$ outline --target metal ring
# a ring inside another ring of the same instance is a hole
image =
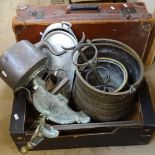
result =
[[[103,85],[97,85],[93,87],[100,87],[104,86],[108,83],[110,78],[110,74],[109,70],[105,67],[101,66],[97,66],[96,69],[100,67],[101,68],[105,70],[107,74],[106,73],[107,77],[107,78]],[[88,77],[91,72],[94,72],[91,70],[87,72],[89,73],[86,74],[86,80],[89,84],[88,80]]]
[[[65,77],[67,77],[68,76],[64,69],[60,68],[58,67],[60,66],[56,66],[56,65],[52,68],[47,65],[47,62],[45,65],[48,70],[52,72],[55,72],[56,71],[60,73],[60,71],[64,72],[65,73]],[[55,68],[54,69],[54,67],[55,67]]]
[[[88,43],[85,43],[81,44],[74,49],[73,48],[72,55],[72,61],[75,66],[79,67],[83,67],[87,66],[91,64],[95,64],[93,63],[96,62],[98,55],[98,51],[95,45]],[[86,46],[94,48],[95,53],[93,58],[82,64],[79,64],[74,61],[74,55],[76,51],[80,50],[84,47],[86,47]]]

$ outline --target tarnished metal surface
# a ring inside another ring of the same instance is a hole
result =
[[[84,43],[79,45],[74,49],[73,48],[72,54],[73,52],[73,63],[75,66],[82,67],[87,67],[91,69],[89,70],[91,70],[93,74],[95,79],[93,80],[98,81],[96,82],[100,85],[104,85],[105,83],[104,79],[102,77],[104,76],[101,76],[100,72],[96,71],[98,70],[96,67],[96,65],[98,57],[98,53],[97,48],[92,44],[88,43]],[[94,54],[91,59],[87,58],[87,57],[84,51],[86,51],[83,49],[87,47],[90,47],[94,49]],[[84,63],[77,63],[77,60],[79,56],[81,56],[81,58],[83,62]],[[74,54],[77,50],[78,51],[80,55],[77,54],[76,55],[74,58]],[[76,59],[76,63],[75,61]]]
[[[84,43],[79,45],[72,51],[73,55],[73,64],[78,67],[84,67],[80,69],[81,74],[85,73],[82,75],[84,78],[89,84],[101,90],[107,91],[114,92],[120,91],[126,84],[127,83],[128,75],[127,71],[123,64],[116,60],[115,59],[107,58],[102,57],[98,58],[98,51],[95,45],[91,44],[90,40],[89,43]],[[92,54],[92,50],[91,53],[91,55],[87,53],[89,52],[87,49],[88,47],[94,50]],[[79,53],[74,56],[74,54],[77,50]]]
[[[25,154],[26,153],[30,150],[32,149],[40,143],[46,138],[44,137],[49,138],[55,138],[59,136],[59,131],[55,129],[49,124],[45,123],[45,117],[43,116],[40,120],[39,124],[36,129],[32,137],[28,143],[27,142],[26,146],[21,147],[21,152]]]
[[[92,70],[87,68],[86,69],[84,68],[81,72],[82,77],[91,85],[98,89],[108,92],[117,92],[122,90],[125,86],[127,82],[128,78],[128,74],[126,69],[123,64],[122,64],[114,59],[101,57],[97,59],[99,60],[98,61],[96,65],[97,72],[100,74],[104,82],[103,85],[98,82],[94,77],[94,74]]]
[[[33,104],[36,109],[42,114],[46,116],[47,119],[53,122],[55,122],[59,124],[68,124],[76,122],[79,123],[87,123],[90,121],[90,117],[83,113],[82,111],[78,112],[73,111],[68,105],[68,99],[64,97],[64,96],[60,94],[54,95],[48,92],[45,87],[46,85],[44,81],[39,78],[35,78],[34,83],[35,91],[33,95]]]
[[[143,78],[143,65],[141,60],[134,50],[122,43],[114,40],[104,39],[96,39],[98,40],[94,40],[90,43],[93,43],[97,48],[99,53],[98,54],[99,58],[102,57],[115,59],[123,64],[127,70],[128,74],[128,81],[125,88],[120,92],[105,92],[95,88],[86,82],[81,75],[81,74],[78,68],[76,68],[76,77],[73,89],[73,98],[77,106],[81,109],[87,114],[93,118],[96,119],[103,121],[110,121],[118,119],[122,117],[128,113],[132,107],[135,98],[136,92],[137,89]],[[92,49],[88,48],[87,49],[87,54],[90,56],[92,52]]]
[[[64,49],[65,48],[75,47],[78,43],[78,42],[71,28],[71,24],[66,22],[61,22],[63,23],[56,23],[49,26],[48,26],[42,34],[42,38],[41,41],[45,41],[49,43],[51,45],[53,52],[58,54],[62,53],[60,56],[57,56],[48,51],[47,49],[44,49],[41,51],[45,54],[50,58],[48,64],[49,67],[53,67],[57,66],[62,69],[66,72],[68,77],[70,81],[69,82],[62,91],[63,93],[66,97],[70,97],[70,95],[72,87],[73,79],[75,71],[75,68],[73,64],[72,63],[72,53],[70,49],[67,53]]]
[[[0,76],[11,88],[15,90],[16,89],[19,87],[23,86],[30,79],[35,72],[44,66],[47,60],[47,57],[43,54],[42,54],[40,50],[28,41],[24,40],[15,44],[15,45],[8,49],[6,51],[0,58]]]
[[[73,56],[72,60],[73,59],[72,61],[75,66],[79,67],[83,67],[87,66],[94,67],[91,65],[95,65],[96,62],[98,57],[98,52],[96,46],[92,45],[94,44],[88,43],[84,43],[82,44],[81,44],[74,48],[72,52],[72,58]],[[84,48],[88,47],[86,48],[90,47],[93,51],[94,52],[90,53],[94,55],[90,58],[91,59],[87,58],[86,52],[85,54],[85,50],[83,50]],[[82,63],[77,63],[77,60],[80,55],[81,57],[84,62]],[[79,54],[76,54],[76,53],[77,49]]]

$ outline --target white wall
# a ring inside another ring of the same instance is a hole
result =
[[[152,13],[152,15],[155,11],[155,0],[127,0],[127,2],[132,2],[130,3],[135,2],[144,2],[146,5],[148,12]]]

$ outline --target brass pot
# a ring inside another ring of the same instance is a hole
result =
[[[8,85],[8,86],[14,90],[15,90],[20,87],[26,85],[33,77],[33,76],[37,74],[43,69],[48,58],[41,52],[41,50],[28,41],[24,40],[22,40],[10,48],[6,50],[6,51],[0,58],[0,76]]]
[[[76,67],[76,75],[73,90],[73,99],[78,108],[81,109],[92,118],[95,119],[102,121],[109,121],[116,120],[128,114],[128,113],[132,108],[135,102],[135,98],[138,86],[139,86],[143,78],[144,73],[143,64],[141,60],[135,51],[128,46],[123,43],[114,40],[106,39],[96,39],[98,40],[93,40],[91,43],[95,45],[98,51],[98,55],[99,59],[101,57],[114,59],[122,64],[126,69],[128,74],[128,78],[127,83],[121,92],[106,92],[98,89],[90,85],[83,77],[78,67]],[[88,47],[89,48],[85,48],[85,54],[90,57],[92,56],[93,51],[92,49]],[[80,62],[80,56],[78,60],[79,64]]]

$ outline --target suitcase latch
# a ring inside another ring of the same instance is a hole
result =
[[[123,7],[125,8],[121,8],[121,14],[123,14],[123,16],[130,16],[132,14],[136,14],[137,12],[135,8],[133,7]]]
[[[42,11],[30,10],[32,11],[28,11],[27,15],[28,13],[28,16],[33,17],[36,19],[40,19],[44,18],[45,15],[43,11]]]

